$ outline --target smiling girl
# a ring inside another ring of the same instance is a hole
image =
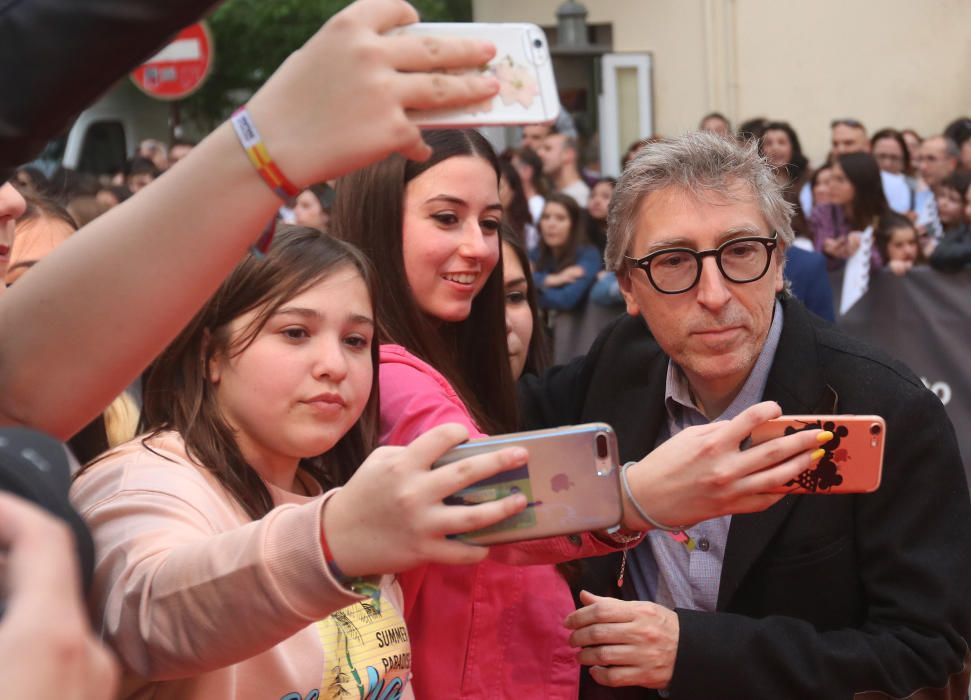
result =
[[[313,229],[295,228],[278,235],[265,260],[248,256],[147,372],[143,421],[148,432],[86,467],[74,485],[71,496],[93,531],[98,554],[93,595],[94,612],[125,668],[124,697],[224,700],[243,698],[301,699],[346,694],[412,698],[409,636],[402,619],[400,591],[392,578],[373,575],[407,569],[427,561],[468,564],[486,556],[482,550],[445,539],[446,535],[500,519],[526,506],[521,496],[495,503],[493,509],[445,507],[440,500],[474,476],[523,463],[523,453],[428,472],[430,463],[467,434],[457,426],[444,426],[406,448],[378,450],[364,461],[374,442],[379,400],[371,385],[378,358],[370,267],[358,251]]]
[[[424,135],[434,154],[422,164],[394,156],[339,181],[334,213],[335,232],[363,249],[378,269],[382,335],[391,341],[381,347],[381,441],[385,444],[407,444],[434,426],[451,420],[465,425],[472,436],[513,431],[517,426],[506,329],[500,235],[499,165],[490,145],[477,131],[428,131]],[[506,698],[511,697],[576,698],[579,671],[562,621],[574,608],[569,588],[553,563],[611,551],[616,547],[589,536],[556,538],[494,549],[494,556],[475,566],[424,566],[401,576],[406,617],[412,638],[417,697]]]

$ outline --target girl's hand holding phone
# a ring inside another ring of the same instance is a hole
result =
[[[448,535],[463,533],[489,526],[525,509],[526,496],[519,494],[473,506],[444,505],[443,499],[480,480],[525,465],[528,455],[523,448],[511,448],[474,456],[431,470],[432,464],[448,451],[468,438],[467,430],[458,424],[444,424],[426,432],[406,447],[380,447],[372,453],[343,488],[329,499],[324,510],[323,525],[334,560],[345,574],[352,577],[404,571],[424,563],[471,564],[482,560],[488,553],[488,548],[447,539]]]

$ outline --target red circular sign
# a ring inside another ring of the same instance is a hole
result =
[[[150,96],[164,100],[175,100],[189,96],[203,84],[211,69],[213,52],[211,35],[205,23],[199,22],[184,29],[167,45],[155,55],[132,72],[131,77],[136,86]]]

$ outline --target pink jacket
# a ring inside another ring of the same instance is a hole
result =
[[[576,700],[579,668],[562,622],[575,608],[567,583],[551,564],[611,552],[614,548],[588,535],[554,538],[492,548],[489,559],[472,566],[427,565],[400,575],[405,603],[405,616],[412,644],[415,695],[422,700],[447,699],[488,700],[534,698]],[[431,427],[450,422],[466,425],[471,437],[483,437],[463,403],[442,374],[398,345],[382,345],[380,355],[381,443],[405,445]]]

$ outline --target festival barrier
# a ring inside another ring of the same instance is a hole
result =
[[[966,473],[971,481],[971,356],[971,269],[954,274],[940,273],[926,267],[919,267],[900,278],[885,270],[877,271],[870,277],[867,292],[836,322],[839,328],[882,349],[908,366],[942,402],[956,430]],[[842,275],[833,275],[834,299],[838,309]]]

